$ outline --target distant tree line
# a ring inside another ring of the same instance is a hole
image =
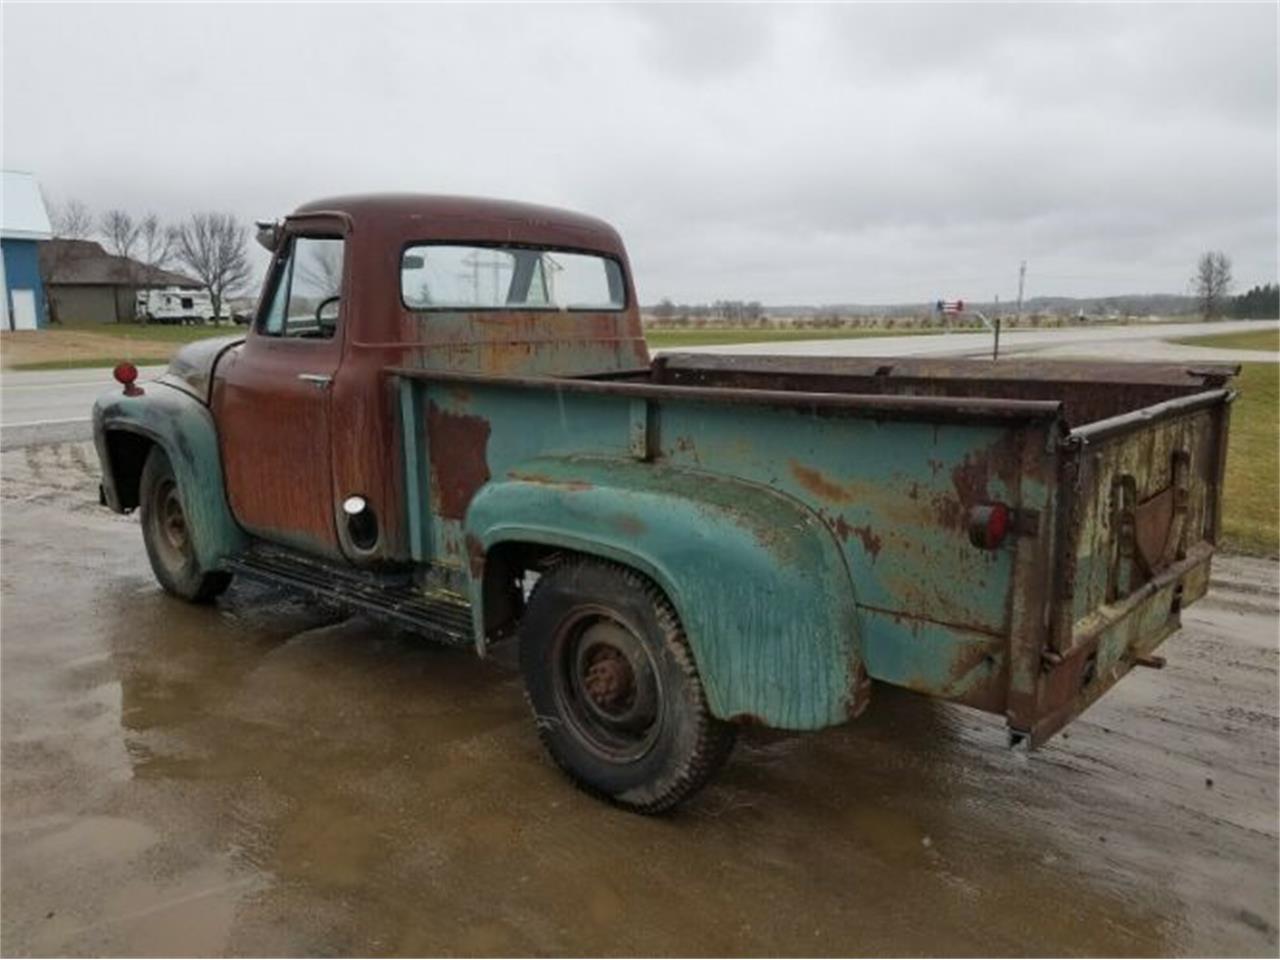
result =
[[[81,200],[71,199],[63,203],[48,203],[53,237],[64,240],[98,240],[109,253],[128,259],[137,283],[150,271],[177,267],[190,273],[209,294],[217,324],[223,315],[222,308],[227,298],[245,290],[252,278],[248,247],[248,228],[232,214],[213,211],[196,212],[176,223],[166,225],[154,212],[138,216],[119,208],[111,208],[97,218]],[[55,247],[50,266],[55,275],[68,255],[66,247]]]
[[[1276,284],[1256,285],[1245,293],[1232,298],[1230,313],[1233,317],[1245,319],[1274,319],[1280,317],[1280,285]]]
[[[652,315],[659,323],[691,324],[696,325],[712,322],[719,325],[734,326],[760,326],[765,320],[765,311],[760,301],[717,300],[710,304],[677,304],[668,298],[664,298],[653,308]]]
[[[1223,251],[1205,251],[1198,259],[1191,280],[1191,287],[1202,317],[1207,320],[1228,316],[1246,319],[1268,319],[1280,317],[1280,285],[1270,284],[1256,285],[1243,294],[1230,297],[1233,282],[1232,261]]]

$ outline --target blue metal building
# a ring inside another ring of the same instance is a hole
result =
[[[0,196],[0,293],[0,330],[33,330],[48,326],[48,308],[37,252],[37,242],[51,238],[50,220],[34,175],[25,172],[3,171],[2,192]]]

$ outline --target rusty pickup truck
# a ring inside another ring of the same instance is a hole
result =
[[[1180,611],[1205,593],[1218,530],[1234,368],[1062,362],[649,355],[626,252],[617,232],[599,219],[549,208],[487,200],[407,194],[324,199],[258,231],[273,256],[257,311],[245,335],[184,345],[161,378],[142,385],[128,364],[116,369],[123,388],[97,401],[93,419],[105,504],[119,513],[139,509],[145,547],[161,587],[189,601],[211,601],[237,576],[280,583],[475,650],[512,642],[540,737],[553,760],[582,788],[642,813],[668,809],[698,790],[724,761],[742,724],[811,731],[852,720],[866,708],[876,680],[1004,716],[1013,742],[1033,747],[1048,739],[1135,666],[1160,664],[1153,650],[1180,625]]]

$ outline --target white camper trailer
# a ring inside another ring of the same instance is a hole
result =
[[[138,290],[136,297],[136,310],[139,321],[146,323],[185,324],[203,323],[214,318],[214,312],[209,294],[201,290],[173,286],[169,287]]]

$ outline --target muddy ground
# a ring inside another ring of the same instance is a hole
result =
[[[269,591],[238,585],[215,607],[192,608],[162,595],[151,579],[136,523],[98,509],[91,447],[69,443],[4,452],[2,501],[2,929],[4,954],[1139,954],[1277,954],[1277,568],[1272,562],[1221,560],[1210,597],[1185,613],[1186,629],[1166,644],[1167,669],[1136,672],[1049,746],[1029,757],[1007,751],[999,719],[881,688],[861,721],[817,736],[748,735],[717,782],[675,816],[651,820],[617,811],[575,792],[542,756],[512,671]]]

